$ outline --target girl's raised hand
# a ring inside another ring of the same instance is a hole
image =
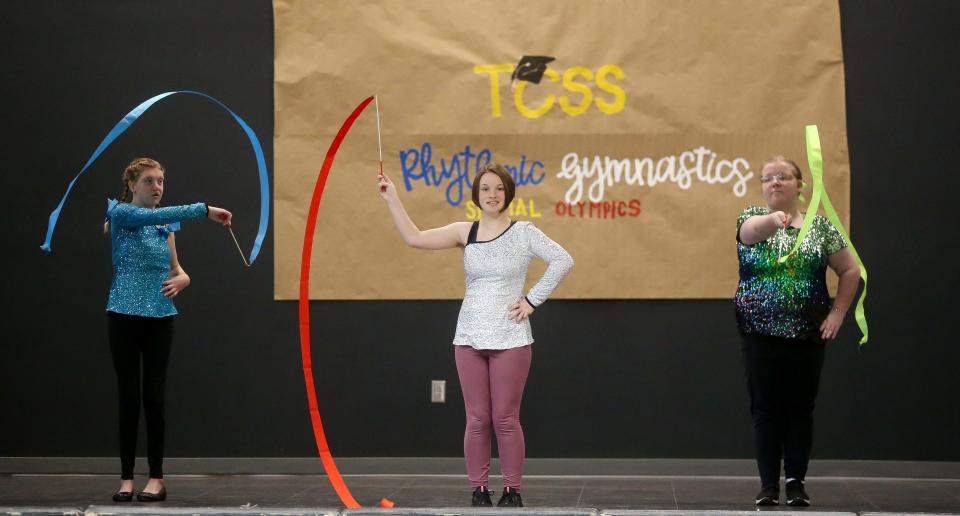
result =
[[[397,198],[396,188],[392,181],[384,174],[378,174],[378,191],[380,195],[386,202]]]

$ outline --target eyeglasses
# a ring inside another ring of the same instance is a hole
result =
[[[772,182],[775,178],[778,182],[782,183],[791,180],[796,179],[795,176],[788,174],[781,173],[777,174],[773,174],[769,175],[761,176],[760,181],[764,184]]]

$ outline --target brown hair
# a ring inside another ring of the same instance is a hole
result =
[[[480,188],[480,180],[483,175],[487,173],[492,173],[498,176],[503,183],[505,190],[505,200],[504,205],[499,212],[507,210],[515,196],[515,184],[513,179],[509,172],[501,165],[497,164],[489,164],[479,171],[474,179],[472,187],[472,200],[479,208],[480,204],[479,198]]]
[[[155,160],[145,157],[140,157],[131,161],[124,170],[122,177],[123,189],[119,199],[120,202],[130,202],[132,199],[132,193],[129,186],[131,182],[135,183],[144,170],[151,169],[157,169],[164,173],[166,171],[161,164]],[[109,235],[109,219],[104,224],[104,233]]]
[[[160,163],[150,158],[145,157],[136,158],[128,164],[124,171],[122,176],[123,190],[119,200],[122,202],[131,202],[132,196],[129,186],[131,182],[135,183],[139,178],[140,174],[145,170],[153,168],[158,169],[162,172],[166,172]]]

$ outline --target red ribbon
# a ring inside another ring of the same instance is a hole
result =
[[[362,507],[353,497],[338,470],[326,439],[321,418],[319,413],[312,369],[312,357],[310,335],[309,290],[311,256],[319,206],[329,172],[341,143],[358,117],[374,98],[372,95],[360,103],[343,123],[327,151],[325,159],[318,176],[312,196],[307,218],[302,250],[299,303],[299,319],[301,354],[310,416],[318,451],[325,471],[334,489],[345,506],[350,510]]]

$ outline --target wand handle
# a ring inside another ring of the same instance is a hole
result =
[[[380,123],[379,109],[378,96],[374,96],[376,112],[377,128],[378,141],[379,161],[380,172],[379,177],[382,178],[383,176],[383,168],[382,147],[382,143]],[[380,188],[381,192],[385,192],[386,188],[383,186]]]
[[[228,226],[228,229],[233,240],[240,254],[244,264],[246,267],[250,267],[250,263],[248,263],[246,258],[241,249],[233,231],[232,227]]]

